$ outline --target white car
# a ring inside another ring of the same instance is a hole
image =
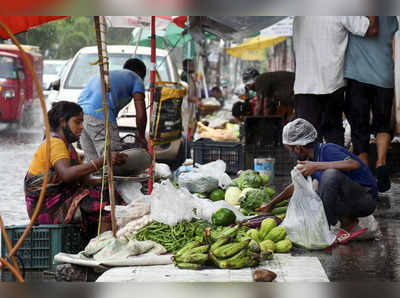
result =
[[[43,63],[43,89],[45,90],[49,90],[52,82],[53,82],[60,78],[60,73],[64,65],[66,64],[67,60],[44,60]]]
[[[99,66],[93,63],[98,60],[97,46],[81,48],[68,64],[60,80],[52,84],[52,91],[48,98],[49,106],[58,101],[70,101],[77,102],[79,95],[93,76],[99,73]],[[161,145],[155,147],[157,161],[167,163],[174,167],[180,164],[183,158],[183,141],[180,139],[173,142]],[[131,103],[121,110],[117,119],[118,126],[120,127],[120,136],[126,141],[133,142],[136,128],[135,113],[135,107],[132,100]],[[157,49],[156,56],[157,69],[163,81],[180,81],[177,71],[176,65],[169,54],[167,50]],[[110,70],[122,69],[125,61],[134,56],[136,46],[122,46],[112,45],[107,47],[109,59]],[[150,58],[151,48],[138,46],[136,52],[136,58],[140,59],[147,65],[147,72],[145,80],[146,94],[146,106],[149,107],[149,96]],[[148,135],[150,117],[148,108],[147,113],[148,122],[146,132]]]

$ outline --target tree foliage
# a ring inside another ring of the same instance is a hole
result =
[[[74,16],[69,18],[64,19],[48,23],[31,29],[26,32],[17,35],[18,40],[24,44],[39,46],[42,53],[46,59],[70,59],[81,47],[96,45],[96,37],[93,18],[84,16]],[[131,36],[132,29],[128,29],[110,28],[108,31],[108,44],[128,44]]]

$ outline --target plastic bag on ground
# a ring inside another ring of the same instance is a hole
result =
[[[202,165],[196,164],[196,167],[193,168],[192,172],[186,173],[181,174],[178,179],[179,186],[187,189],[193,193],[199,193],[210,192],[215,189],[219,187],[226,189],[228,186],[233,184],[231,178],[225,173],[226,169],[226,165],[224,161],[218,160]]]
[[[285,218],[282,224],[287,229],[287,234],[290,240],[297,245],[304,247],[311,250],[316,249],[323,249],[328,247],[335,241],[336,237],[335,233],[329,229],[329,225],[326,216],[322,201],[313,188],[311,177],[306,178],[300,173],[298,169],[294,168],[291,172],[292,181],[294,185],[294,193],[289,203]]]
[[[144,198],[144,196],[142,192],[141,191],[142,186],[141,183],[137,182],[127,181],[123,181],[125,182],[120,182],[115,185],[115,186],[117,190],[120,194],[123,200],[128,204],[135,200],[139,200]]]

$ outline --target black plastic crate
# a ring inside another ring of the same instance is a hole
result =
[[[45,271],[38,269],[27,269],[23,270],[23,268],[20,268],[21,274],[23,274],[24,281],[31,282],[55,282],[56,273],[53,271]],[[16,282],[17,280],[15,276],[9,270],[4,267],[3,267],[0,273],[1,275],[1,281],[4,282]]]
[[[290,173],[296,163],[295,162],[290,155],[286,147],[282,145],[276,146],[265,146],[247,145],[244,147],[245,157],[245,164],[244,169],[254,169],[254,158],[266,158],[270,157],[275,158],[275,176],[290,176]]]
[[[267,145],[278,146],[282,144],[282,140],[283,118],[280,116],[255,116],[251,117],[246,117],[244,127],[245,144],[248,145],[262,146]]]
[[[74,254],[79,252],[83,249],[83,245],[80,225],[39,225],[33,227],[17,252],[18,259],[26,270],[30,270],[33,272],[53,269],[57,266],[53,264],[53,257],[60,252],[70,253]],[[6,231],[13,248],[20,238],[25,230],[26,226],[7,226]],[[1,257],[8,257],[8,249],[3,239],[2,238]]]
[[[192,144],[193,152],[194,162],[200,164],[205,164],[214,161],[219,160],[223,160],[226,164],[226,173],[233,175],[243,168],[243,145],[239,142],[216,142],[209,139],[200,139]]]

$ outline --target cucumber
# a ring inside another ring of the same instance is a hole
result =
[[[287,211],[287,206],[285,207],[278,207],[271,210],[271,213],[274,215],[276,215],[284,213]]]
[[[276,208],[288,206],[289,200],[284,200],[274,206]]]

